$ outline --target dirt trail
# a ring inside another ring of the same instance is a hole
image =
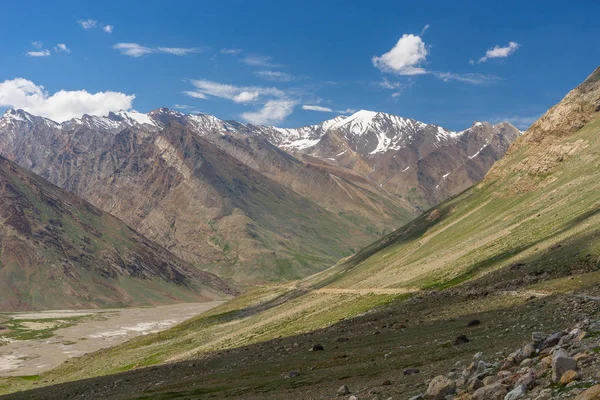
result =
[[[74,325],[56,330],[52,338],[37,340],[13,340],[0,347],[0,376],[14,376],[35,375],[55,367],[72,357],[76,357],[91,352],[116,345],[138,336],[161,331],[195,316],[223,303],[222,301],[201,303],[188,303],[153,307],[100,310],[63,310],[42,312],[13,314],[9,316],[15,320],[31,319],[51,321],[56,318],[85,317],[82,321]]]
[[[396,288],[321,288],[314,291],[314,293],[329,294],[362,294],[360,295],[369,294],[401,294],[418,292],[420,289]]]

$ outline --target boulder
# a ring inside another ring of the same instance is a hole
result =
[[[315,344],[313,345],[312,345],[309,351],[323,351],[324,349],[324,347],[320,344]]]
[[[481,380],[476,378],[472,378],[468,383],[468,387],[467,389],[469,393],[473,393],[477,390],[485,386]]]
[[[442,400],[448,395],[454,394],[456,386],[454,381],[442,375],[439,375],[432,379],[425,394],[424,398],[431,400]]]
[[[562,375],[559,382],[561,385],[567,385],[572,382],[579,380],[580,377],[578,372],[573,370],[569,370],[562,374]]]
[[[405,375],[411,375],[420,373],[420,370],[416,368],[408,368],[403,371],[404,376]]]
[[[492,385],[485,386],[479,389],[473,393],[472,400],[503,400],[508,393],[507,387],[498,382]]]
[[[589,388],[575,397],[575,400],[600,400],[600,385],[596,385]]]
[[[516,400],[525,397],[526,391],[526,389],[524,385],[521,385],[517,386],[507,394],[504,398],[504,400]]]
[[[351,393],[347,385],[343,385],[338,389],[337,394],[339,396],[345,396]]]
[[[552,358],[552,381],[556,383],[559,381],[564,373],[570,370],[577,371],[577,362],[570,356],[568,352],[561,348],[555,351]]]
[[[454,346],[455,344],[456,346],[468,343],[470,341],[464,334],[462,335],[457,336],[454,342]]]

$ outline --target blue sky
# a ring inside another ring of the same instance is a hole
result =
[[[0,108],[16,107],[59,120],[86,113],[102,113],[113,108],[130,108],[145,112],[163,106],[187,112],[206,112],[221,118],[292,127],[319,122],[353,110],[366,109],[392,113],[457,130],[466,128],[475,120],[509,120],[523,129],[598,66],[600,50],[600,26],[597,22],[600,6],[596,1],[559,2],[551,1],[368,1],[221,1],[217,2],[201,1],[94,1],[44,1],[23,3],[5,2],[2,6],[0,53]]]

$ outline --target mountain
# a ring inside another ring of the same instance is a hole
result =
[[[600,67],[513,143],[506,156],[491,169],[482,182],[429,210],[421,216],[327,270],[290,285],[257,288],[219,308],[158,335],[149,336],[74,361],[42,376],[36,383],[42,385],[75,381],[16,395],[12,398],[69,397],[86,393],[98,397],[161,397],[196,398],[205,395],[248,399],[313,397],[334,398],[340,385],[348,385],[353,393],[366,398],[375,393],[384,398],[410,398],[426,391],[423,382],[442,374],[461,390],[468,384],[458,378],[481,373],[513,378],[501,381],[507,391],[516,386],[521,376],[548,376],[556,361],[531,351],[533,338],[556,332],[550,343],[592,356],[597,340],[591,348],[581,348],[574,336],[594,338],[600,333],[597,302],[600,294],[600,141]],[[581,389],[556,383],[553,398],[573,398]],[[516,348],[521,349],[496,365],[472,362],[486,360]],[[581,367],[583,388],[596,383],[597,364],[590,373]],[[32,384],[19,379],[9,383],[11,392]],[[527,387],[527,397],[534,399],[542,388]],[[520,363],[528,346],[532,364]],[[560,330],[579,322],[574,334]],[[153,367],[135,369],[136,362]],[[123,370],[120,376],[101,376]],[[581,366],[593,365],[578,357]]]
[[[366,177],[376,185],[393,194],[409,200],[413,206],[422,211],[464,190],[480,180],[494,163],[502,157],[512,142],[521,135],[520,131],[508,123],[493,124],[476,122],[468,129],[456,133],[439,126],[380,112],[361,110],[348,117],[338,117],[318,125],[294,129],[284,129],[269,127],[254,127],[250,133],[266,137],[280,147],[309,162],[325,163],[344,168]]]
[[[0,309],[5,311],[74,308],[113,307],[170,303],[180,301],[202,301],[224,298],[233,291],[223,280],[211,274],[196,269],[127,226],[121,221],[5,159],[0,156]]]
[[[498,125],[480,124],[464,132],[454,133],[438,127],[379,113],[360,119],[361,113],[294,130],[251,125],[222,120],[206,114],[189,115],[162,108],[146,114],[122,111],[103,117],[86,115],[60,124],[17,110],[8,110],[0,119],[0,153],[57,185],[79,195],[104,211],[113,214],[186,261],[238,282],[247,283],[296,279],[320,270],[414,218],[430,204],[454,194],[481,178],[518,132],[507,124]],[[371,142],[383,136],[394,138],[386,148],[370,155],[373,144],[357,147],[362,138]],[[341,135],[347,129],[355,134],[354,139]],[[327,144],[338,139],[341,144],[335,148]],[[314,143],[311,148],[300,144]]]

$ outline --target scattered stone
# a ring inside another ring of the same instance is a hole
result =
[[[561,385],[567,385],[577,380],[579,380],[580,377],[578,372],[573,370],[569,370],[562,374],[562,375],[559,382]]]
[[[480,379],[476,378],[472,378],[469,382],[467,390],[469,393],[473,393],[477,390],[485,386],[483,382]]]
[[[350,394],[351,393],[347,385],[343,385],[338,389],[337,394],[339,396],[345,396]]]
[[[570,370],[577,370],[577,362],[568,354],[566,350],[560,348],[555,351],[552,360],[552,382],[558,382],[561,378],[564,373]]]
[[[420,373],[420,370],[416,368],[408,368],[403,371],[404,376],[405,375],[409,375],[418,374]]]
[[[348,400],[359,400],[359,398],[357,396],[353,395],[351,396],[350,396]]]
[[[425,394],[424,398],[432,400],[442,400],[448,395],[454,394],[456,386],[454,381],[442,375],[439,375],[432,379]]]
[[[382,386],[390,386],[392,384],[390,380],[388,379],[387,379],[382,382]]]
[[[473,327],[477,326],[481,324],[481,321],[476,319],[474,320],[472,320],[468,322],[467,327]]]
[[[596,385],[589,388],[575,397],[575,400],[600,400],[600,385]]]
[[[294,378],[298,377],[300,375],[299,371],[293,370],[288,373],[285,378],[287,379]]]
[[[499,382],[492,385],[485,386],[475,391],[472,396],[472,400],[503,400],[508,393],[507,388]]]
[[[470,341],[464,334],[456,337],[454,344],[456,346],[468,343]]]
[[[526,393],[526,389],[524,385],[519,385],[509,392],[504,398],[504,400],[513,400],[520,399],[524,397]]]
[[[324,347],[320,344],[315,344],[313,345],[312,345],[309,351],[323,351],[324,349]]]
[[[543,332],[533,332],[532,335],[532,340],[535,346],[537,347],[541,344],[547,339],[549,335]]]

